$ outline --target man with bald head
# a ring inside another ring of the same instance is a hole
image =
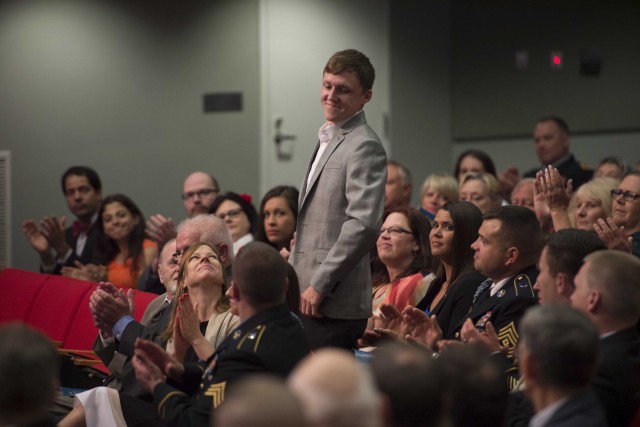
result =
[[[199,214],[204,214],[208,213],[210,208],[220,191],[217,180],[211,175],[204,172],[197,171],[190,174],[184,181],[182,197],[184,206],[188,217],[192,217]]]
[[[183,191],[181,196],[187,217],[190,218],[200,214],[207,214],[214,201],[220,192],[218,181],[211,175],[204,172],[197,171],[190,174],[185,180],[183,186]],[[160,245],[172,238],[176,237],[176,228],[173,223],[172,218],[158,214],[150,217],[149,221],[147,221],[147,235]]]
[[[309,426],[314,427],[382,427],[383,416],[382,399],[377,389],[370,371],[362,365],[348,351],[337,349],[321,349],[305,359],[292,373],[288,380],[289,387],[300,400]]]
[[[231,333],[206,362],[195,364],[182,364],[155,344],[146,340],[137,340],[133,363],[138,380],[154,395],[153,405],[147,405],[143,402],[135,402],[136,410],[159,416],[161,421],[169,425],[208,426],[211,412],[224,401],[226,390],[243,377],[257,373],[270,373],[285,378],[294,367],[309,351],[306,337],[298,319],[292,315],[286,302],[287,274],[286,262],[275,248],[263,242],[251,242],[240,251],[234,262],[234,277],[226,294],[232,299],[240,319],[240,326]],[[181,384],[180,390],[164,381],[168,378],[172,380],[172,384]]]
[[[283,380],[275,377],[265,376],[254,376],[240,381],[235,385],[219,408],[214,411],[211,426],[220,427],[299,427],[305,425],[301,405],[295,396],[286,386]]]

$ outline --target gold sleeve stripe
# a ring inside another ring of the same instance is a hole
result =
[[[256,352],[260,343],[262,337],[266,329],[266,326],[263,326],[261,329],[259,334],[256,340],[256,342],[254,346],[253,351]]]
[[[164,406],[169,399],[175,395],[178,395],[187,396],[185,393],[177,391],[173,391],[169,393],[159,402],[158,407],[158,415],[161,419],[165,419]]]
[[[501,345],[509,348],[509,357],[513,357],[513,352],[517,344],[519,339],[519,335],[516,329],[514,321],[512,321],[507,325],[499,330],[498,334],[498,338]]]
[[[516,378],[512,377],[508,377],[508,387],[510,391],[517,387],[518,385],[518,381]]]
[[[217,408],[221,404],[224,399],[225,390],[226,386],[226,382],[217,383],[210,386],[203,395],[212,397],[212,403],[214,408]]]

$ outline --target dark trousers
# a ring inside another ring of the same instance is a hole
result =
[[[309,344],[311,351],[324,347],[336,347],[348,350],[352,350],[357,348],[357,341],[362,335],[366,327],[368,319],[336,319],[325,317],[314,318],[300,315]]]

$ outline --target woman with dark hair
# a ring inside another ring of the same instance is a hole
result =
[[[299,192],[295,187],[289,186],[277,186],[268,191],[264,196],[261,202],[259,210],[260,218],[255,236],[256,240],[267,243],[279,250],[283,249],[290,250],[290,243],[296,228],[298,209],[298,204]]]
[[[456,324],[467,314],[472,303],[474,294],[478,286],[486,279],[474,270],[474,252],[470,246],[478,237],[478,231],[483,219],[481,212],[476,206],[471,203],[462,201],[454,201],[446,204],[438,211],[433,222],[429,238],[431,252],[434,258],[434,269],[435,277],[426,295],[417,305],[419,309],[436,316],[445,339],[452,338]]]
[[[258,219],[257,213],[251,202],[251,196],[244,194],[240,195],[233,192],[227,192],[218,196],[210,208],[210,212],[225,221],[226,226],[230,233],[234,244],[234,254],[237,254],[241,247],[254,240],[254,234],[256,230]]]
[[[457,160],[454,172],[454,177],[460,182],[464,175],[471,172],[484,172],[497,177],[496,170],[494,163],[490,156],[481,150],[469,149],[460,154]]]
[[[428,282],[422,279],[431,270],[432,258],[428,242],[428,238],[431,227],[427,218],[414,208],[396,206],[385,212],[383,216],[383,223],[377,243],[377,255],[372,264],[373,300],[373,307],[374,316],[371,320],[369,329],[374,326],[376,317],[379,313],[379,307],[383,304],[390,304],[394,306],[400,311],[407,305],[415,305],[425,294]]]
[[[139,276],[146,266],[150,264],[156,256],[157,248],[154,242],[145,238],[145,222],[143,214],[130,198],[122,194],[113,194],[104,199],[99,210],[97,223],[99,235],[94,258],[99,261],[100,265],[88,264],[77,268],[65,267],[61,271],[63,275],[86,280],[99,281],[107,281],[122,287],[135,288]]]

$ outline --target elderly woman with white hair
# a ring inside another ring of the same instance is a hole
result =
[[[588,231],[594,231],[593,225],[600,219],[605,219],[611,215],[612,201],[611,190],[617,188],[619,181],[613,178],[603,177],[594,179],[584,184],[573,195],[571,181],[565,184],[557,169],[551,166],[536,175],[535,192],[543,197],[551,212],[554,229],[576,228]]]

